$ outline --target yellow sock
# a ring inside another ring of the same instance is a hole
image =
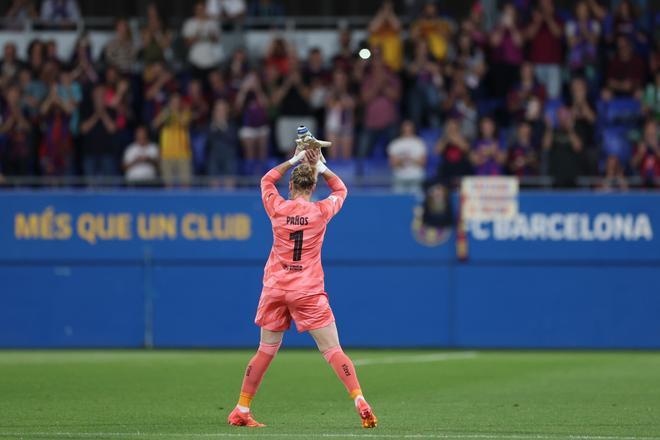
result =
[[[358,388],[350,392],[349,394],[351,398],[351,399],[355,400],[357,397],[362,396],[362,392],[361,389]]]
[[[240,393],[240,396],[238,401],[238,405],[240,406],[249,408],[253,397],[252,395],[245,393]]]

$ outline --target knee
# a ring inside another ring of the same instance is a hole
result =
[[[332,359],[336,354],[343,353],[343,351],[340,345],[337,345],[322,351],[323,356],[328,363],[330,363]]]
[[[259,345],[258,351],[263,353],[269,356],[274,357],[277,353],[282,343],[282,341],[278,341],[280,342],[273,343],[269,343],[261,342]]]

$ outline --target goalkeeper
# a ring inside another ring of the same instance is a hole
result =
[[[256,315],[255,322],[261,329],[261,339],[258,351],[250,361],[246,369],[238,403],[228,417],[228,423],[237,426],[260,427],[264,426],[253,419],[250,410],[250,404],[258,389],[264,375],[280,347],[284,333],[294,319],[298,332],[309,331],[324,357],[348,391],[362,420],[362,427],[371,428],[376,427],[377,419],[363,396],[353,363],[340,346],[335,320],[324,287],[324,275],[321,262],[321,251],[327,223],[340,210],[347,195],[347,189],[341,179],[328,169],[323,162],[320,147],[330,146],[327,142],[316,140],[305,127],[299,127],[297,145],[293,158],[271,169],[261,180],[261,190],[263,204],[272,224],[273,234],[273,245],[264,270],[263,287]],[[313,203],[311,197],[316,188],[317,174],[321,174],[332,191],[330,197]],[[282,176],[300,162],[292,172],[289,184],[290,200],[285,200],[279,193],[275,185]]]

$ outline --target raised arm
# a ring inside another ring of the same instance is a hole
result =
[[[285,200],[282,197],[276,187],[276,184],[283,175],[291,168],[305,157],[307,151],[297,151],[291,159],[280,164],[270,170],[262,177],[260,186],[261,186],[262,201],[267,212],[270,218],[274,215],[277,206]]]
[[[348,191],[346,186],[341,179],[337,175],[327,168],[327,166],[320,161],[317,161],[317,170],[324,178],[332,192],[329,197],[318,203],[326,219],[326,222],[330,220],[333,216],[337,214],[342,207],[347,195]]]

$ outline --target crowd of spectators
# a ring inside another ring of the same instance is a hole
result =
[[[237,32],[245,32],[240,24],[246,15],[281,16],[284,9],[273,0],[196,1],[191,15],[179,30],[168,27],[152,2],[137,36],[126,19],[117,19],[113,36],[95,59],[88,34],[80,34],[70,59],[59,59],[56,41],[33,40],[24,58],[11,41],[4,46],[0,68],[0,176],[123,176],[131,183],[189,184],[194,176],[212,176],[218,183],[235,184],[234,176],[260,174],[272,158],[290,154],[295,127],[303,122],[319,137],[334,142],[326,155],[340,163],[352,164],[355,174],[386,168],[397,191],[414,191],[428,181],[452,184],[462,175],[549,176],[557,187],[574,187],[579,176],[602,176],[602,185],[626,188],[632,175],[649,187],[660,180],[660,41],[658,11],[649,10],[644,1],[577,0],[572,11],[556,9],[553,0],[516,0],[502,4],[495,23],[488,27],[483,5],[477,0],[463,19],[442,17],[435,2],[427,2],[413,18],[402,20],[387,0],[370,21],[364,41],[357,41],[349,29],[338,29],[335,51],[326,54],[315,46],[302,57],[292,42],[277,32],[262,53],[248,53],[245,49],[225,50],[221,22],[236,24]],[[39,14],[42,19],[65,23],[76,22],[81,16],[75,0],[43,0],[38,11],[31,0],[15,0],[6,16],[17,20]],[[176,40],[186,48],[183,63],[175,62]]]

